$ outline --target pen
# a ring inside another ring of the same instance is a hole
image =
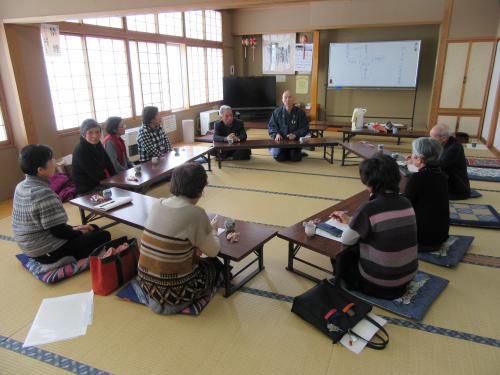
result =
[[[101,208],[108,205],[112,203],[116,203],[114,202],[116,201],[112,200],[111,201],[104,203],[100,205],[99,204],[99,208]]]

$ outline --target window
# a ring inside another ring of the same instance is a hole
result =
[[[171,12],[167,13],[158,13],[158,19],[159,33],[161,34],[177,36],[183,36],[183,29],[182,12]]]
[[[201,47],[187,47],[188,76],[189,88],[189,99],[190,105],[195,105],[207,102],[206,87],[206,81],[205,77],[206,73],[205,54],[205,49]]]
[[[144,32],[152,33],[156,33],[156,23],[154,14],[148,14],[144,15],[126,16],[127,24],[127,29],[130,30]]]
[[[207,40],[218,41],[222,41],[222,24],[221,13],[217,11],[209,10],[205,10],[205,18],[206,38]]]
[[[108,27],[119,28],[123,28],[123,24],[122,19],[121,17],[105,17],[101,18],[95,18],[83,19],[83,23],[85,24],[89,24]]]
[[[167,52],[168,64],[169,80],[171,104],[171,109],[180,109],[184,108],[184,100],[185,94],[184,90],[183,78],[185,75],[185,69],[181,68],[186,65],[183,62],[181,45],[177,44],[167,44]],[[185,77],[184,81],[186,81]]]
[[[81,27],[61,26],[61,56],[45,56],[46,65],[57,130],[76,129],[85,118],[93,118],[102,123],[110,116],[133,117],[141,114],[142,107],[152,105],[158,107],[162,112],[187,109],[191,106],[222,100],[223,61],[221,12],[209,10],[195,10],[184,12],[169,12],[121,17],[103,17],[65,21],[81,23]],[[4,120],[0,125],[0,140],[6,135]],[[130,31],[111,30],[105,28],[125,28]],[[100,28],[86,27],[86,23],[104,27]],[[144,32],[157,34],[149,37]]]
[[[129,42],[134,86],[134,92],[137,111],[141,110],[145,106],[154,106],[158,107],[160,111],[170,110],[170,97],[168,79],[168,70],[166,45],[162,44],[147,42]]]
[[[125,118],[132,116],[131,99],[128,75],[128,68],[125,47],[125,42],[122,40],[88,37],[87,36],[86,41],[95,111],[95,117],[98,122],[104,122],[108,116],[119,116]]]
[[[207,60],[208,76],[208,80],[209,102],[218,101],[223,99],[223,66],[222,49],[214,48],[207,48]]]
[[[93,110],[91,102],[91,96],[83,45],[81,36],[60,35],[60,56],[45,56],[47,74],[49,82],[57,129],[61,130],[78,127],[84,119],[93,117]]]
[[[196,39],[204,39],[203,24],[203,11],[199,10],[195,11],[189,11],[184,13],[185,21],[186,37]]]
[[[7,136],[6,127],[5,121],[3,113],[1,106],[0,107],[0,142],[3,142],[7,140]]]

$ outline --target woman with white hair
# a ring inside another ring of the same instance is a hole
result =
[[[417,168],[418,172],[410,175],[405,189],[404,194],[412,203],[417,219],[418,249],[421,252],[429,252],[438,250],[444,242],[448,239],[449,229],[449,209],[448,186],[448,178],[441,169],[439,160],[442,152],[442,147],[439,142],[431,138],[422,137],[413,141],[412,146],[412,154],[408,162]]]

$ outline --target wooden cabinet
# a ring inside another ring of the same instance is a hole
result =
[[[478,137],[481,132],[482,123],[486,102],[486,95],[491,75],[492,59],[496,42],[488,41],[452,41],[448,43],[438,111],[438,123],[447,123],[453,130],[465,132],[474,137]]]

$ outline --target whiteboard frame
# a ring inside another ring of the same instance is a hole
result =
[[[392,40],[390,41],[380,41],[358,42],[351,42],[341,43],[333,42],[329,43],[329,55],[327,78],[327,89],[384,89],[407,90],[417,90],[418,84],[419,73],[420,65],[420,60],[422,44],[422,40]],[[415,74],[415,81],[414,85],[410,86],[393,86],[395,85],[387,86],[374,85],[372,86],[363,86],[349,85],[343,86],[335,85],[333,81],[330,85],[330,76],[332,45],[344,45],[367,44],[379,44],[402,43],[414,43],[418,42],[419,46]]]

